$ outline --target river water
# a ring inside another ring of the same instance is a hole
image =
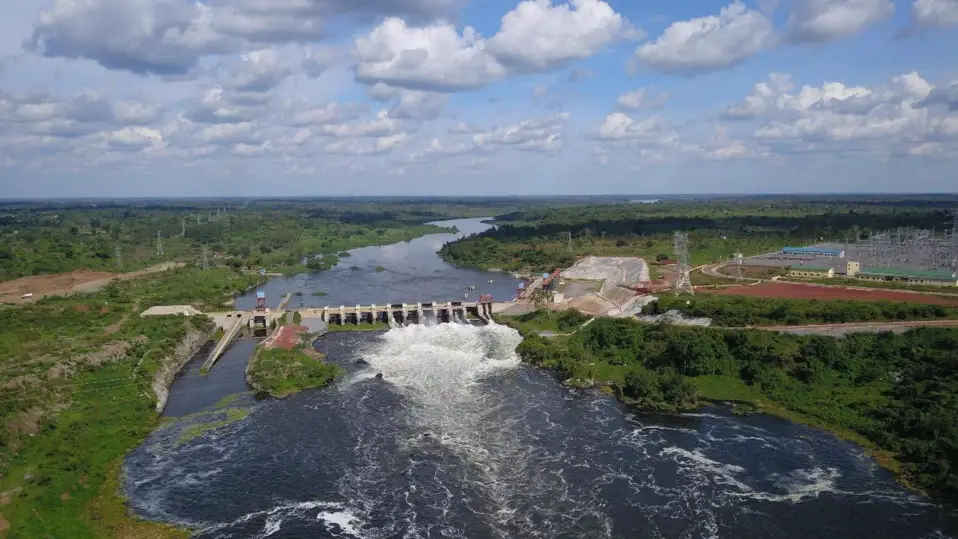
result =
[[[856,447],[809,428],[764,416],[736,417],[719,408],[667,417],[633,413],[608,396],[565,389],[549,374],[521,364],[514,351],[521,338],[505,326],[444,325],[403,327],[386,332],[331,334],[316,345],[349,373],[330,388],[306,391],[285,400],[254,402],[248,394],[239,399],[252,410],[247,418],[179,445],[171,444],[168,430],[160,430],[127,458],[125,487],[132,507],[142,517],[191,527],[202,538],[579,538],[944,538],[958,535],[958,512],[905,492]],[[450,235],[435,235],[402,244],[357,250],[341,267],[328,273],[274,280],[266,288],[271,298],[299,290],[306,304],[409,301],[414,298],[443,300],[472,284],[503,299],[515,283],[501,275],[450,268],[433,254]],[[208,377],[198,375],[196,361],[173,383],[167,415],[178,416],[209,409],[216,401],[242,389],[242,368],[255,341],[238,341]],[[477,221],[456,222],[464,232],[483,228]],[[308,295],[318,288],[330,294],[322,299]]]

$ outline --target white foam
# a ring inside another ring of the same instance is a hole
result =
[[[362,537],[361,533],[357,526],[361,524],[354,514],[346,510],[341,510],[337,511],[325,511],[321,512],[317,515],[317,519],[323,521],[328,524],[332,524],[338,526],[344,532],[352,536],[358,537]]]

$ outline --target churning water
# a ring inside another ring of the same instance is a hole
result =
[[[145,518],[189,526],[202,538],[602,538],[941,538],[958,536],[958,514],[904,491],[856,447],[809,428],[764,416],[735,417],[716,407],[692,414],[661,416],[631,413],[613,398],[594,392],[570,391],[545,372],[521,364],[514,351],[521,338],[513,329],[454,324],[400,326],[381,333],[342,333],[325,336],[317,346],[349,373],[329,388],[305,391],[283,401],[267,400],[254,404],[248,418],[178,445],[176,431],[160,430],[126,460],[126,489],[132,508]],[[171,389],[171,403],[179,402],[178,415],[200,410],[235,390],[243,369],[228,369],[207,383],[190,372]],[[440,288],[429,289],[434,273],[426,272],[419,282],[425,297],[440,297],[443,290],[486,277],[456,270],[416,255],[422,270],[433,264],[444,276]],[[373,252],[365,264],[378,263]]]
[[[765,417],[731,418],[718,409],[679,416],[634,416],[608,396],[569,392],[547,374],[521,365],[513,350],[521,338],[505,326],[442,325],[401,327],[375,335],[343,334],[327,337],[324,350],[351,370],[347,377],[329,389],[305,392],[285,401],[262,401],[247,419],[177,448],[157,434],[127,460],[128,492],[133,508],[145,517],[191,526],[205,538],[286,537],[400,538],[405,537],[531,538],[580,537],[751,537],[948,537],[958,528],[958,516],[899,489],[890,477],[854,447],[824,433]]]

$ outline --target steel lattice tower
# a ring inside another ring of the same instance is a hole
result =
[[[684,293],[694,294],[690,276],[691,268],[689,261],[689,241],[687,233],[675,232],[674,237],[674,249],[677,261],[677,273],[674,285],[674,290],[677,295]]]

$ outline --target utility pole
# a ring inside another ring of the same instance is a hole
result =
[[[687,233],[674,232],[674,248],[677,260],[677,274],[674,288],[676,295],[683,293],[695,294],[691,282],[690,273],[691,269],[689,262],[689,241]]]

